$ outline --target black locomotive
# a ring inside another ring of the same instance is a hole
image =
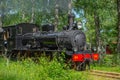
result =
[[[74,67],[78,70],[82,70],[86,68],[86,65],[89,65],[91,59],[92,60],[98,60],[98,54],[95,54],[90,52],[86,50],[85,51],[86,39],[85,34],[80,30],[78,30],[77,25],[72,22],[74,22],[73,18],[74,17],[70,15],[68,21],[69,19],[68,23],[69,25],[65,27],[64,26],[64,30],[60,32],[55,32],[54,29],[55,29],[54,25],[50,24],[46,24],[41,26],[42,28],[43,29],[39,30],[39,26],[35,24],[27,23],[23,23],[11,26],[5,27],[3,27],[3,32],[0,33],[0,51],[3,52],[7,52],[6,55],[9,56],[15,56],[15,57],[19,55],[20,57],[21,55],[28,56],[35,56],[35,52],[36,53],[39,55],[44,52],[46,52],[47,55],[52,56],[53,54],[53,52],[58,52],[58,55],[62,53],[64,50],[66,60],[73,62],[70,64],[74,64]]]

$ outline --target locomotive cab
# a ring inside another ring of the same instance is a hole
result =
[[[25,23],[21,23],[16,25],[3,27],[4,32],[3,33],[3,42],[4,48],[5,48],[9,51],[17,50],[21,50],[23,47],[22,43],[21,45],[22,39],[22,37],[24,34],[36,32],[39,30],[39,26],[35,25],[37,24]]]
[[[27,33],[31,33],[39,31],[39,26],[35,24],[27,23],[23,23],[16,25],[16,35],[23,35]]]

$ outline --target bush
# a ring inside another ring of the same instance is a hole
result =
[[[64,70],[63,68],[63,64],[60,63],[56,60],[54,60],[50,62],[47,62],[49,61],[45,59],[47,58],[40,58],[39,61],[38,60],[36,64],[33,60],[29,59],[28,59],[21,61],[9,61],[9,64],[6,65],[6,61],[5,59],[1,59],[0,57],[0,80],[86,80],[86,79],[82,73],[77,74],[72,70]]]
[[[118,65],[118,63],[117,54],[114,54],[110,55],[105,55],[105,57],[103,59],[103,63],[102,64],[98,64],[98,63],[94,66],[93,64],[92,67],[94,69],[107,71],[117,72],[120,72],[120,65]]]

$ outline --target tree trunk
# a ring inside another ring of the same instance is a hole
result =
[[[3,28],[2,30],[3,24],[2,17],[0,17],[0,32],[3,32]]]
[[[0,15],[0,27],[2,27],[2,17]]]
[[[58,18],[59,9],[58,11],[58,5],[56,1],[55,10],[55,31],[59,30],[58,29],[58,22],[59,22],[58,20],[59,16]]]
[[[22,19],[24,22],[25,18],[25,13],[26,12],[22,11]]]
[[[120,58],[120,1],[120,0],[117,0],[117,6],[118,18],[118,26],[117,24],[118,28],[118,34],[117,47],[117,51],[119,54],[118,54]]]
[[[1,0],[0,5],[1,14],[0,19],[0,28],[3,27],[3,23],[5,15],[4,12],[5,14],[5,8],[3,0],[2,2]]]
[[[99,52],[100,42],[100,22],[99,17],[96,11],[94,13],[94,17],[95,27],[96,39],[96,46],[97,52]]]
[[[72,8],[72,0],[70,0],[68,6],[68,14],[71,14]]]
[[[35,1],[34,3],[35,0],[32,0],[33,5],[32,6],[32,11],[31,18],[30,22],[33,23],[34,21],[34,14],[35,16],[34,9],[34,5]]]
[[[34,11],[32,7],[32,10],[31,19],[30,23],[33,23],[34,21]]]

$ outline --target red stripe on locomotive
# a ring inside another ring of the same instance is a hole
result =
[[[84,55],[82,54],[73,54],[72,59],[74,61],[78,61],[83,62],[84,60]]]
[[[98,53],[94,53],[90,54],[91,53],[81,53],[83,54],[79,53],[81,54],[78,53],[77,54],[73,54],[72,57],[72,61],[76,62],[77,61],[83,62],[85,59],[93,59],[94,61],[98,61],[99,59],[99,54]]]

